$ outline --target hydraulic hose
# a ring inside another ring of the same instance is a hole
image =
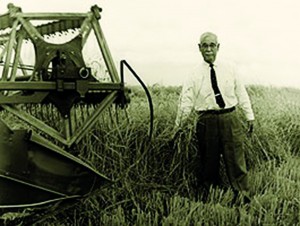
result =
[[[120,64],[121,78],[121,83],[124,84],[124,65],[125,65],[137,80],[143,88],[147,97],[147,99],[149,104],[149,108],[150,116],[149,114],[150,120],[149,132],[148,136],[150,141],[152,138],[153,130],[154,112],[152,98],[150,93],[147,87],[142,80],[132,68],[126,61],[127,60],[121,60]]]

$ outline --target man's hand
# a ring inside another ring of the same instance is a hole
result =
[[[183,130],[179,127],[175,127],[171,133],[171,136],[169,141],[168,142],[169,147],[172,149],[174,149],[176,141],[178,138],[183,132]]]
[[[247,122],[247,133],[250,137],[252,135],[254,128],[254,120],[250,120],[248,121]]]
[[[171,135],[171,139],[174,140],[177,138],[178,138],[179,135],[183,132],[182,128],[178,127],[175,127],[172,132]]]

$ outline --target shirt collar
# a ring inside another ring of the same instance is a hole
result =
[[[217,59],[216,59],[214,63],[213,62],[214,68],[216,66],[217,67],[219,63]],[[210,68],[209,63],[207,63],[207,62],[203,60],[203,65],[204,65],[209,68],[209,66]]]

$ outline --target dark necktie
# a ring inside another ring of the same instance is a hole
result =
[[[225,103],[222,96],[217,83],[216,75],[215,71],[213,67],[215,65],[211,64],[209,65],[211,69],[210,73],[211,77],[211,79],[212,87],[214,91],[216,102],[221,108],[224,108],[225,107]]]

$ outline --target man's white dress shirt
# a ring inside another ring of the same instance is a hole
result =
[[[213,89],[212,88],[210,76],[210,69],[209,64],[204,61],[203,60],[187,78],[182,88],[182,91],[180,97],[176,122],[176,126],[179,126],[181,122],[186,119],[192,110],[198,111],[215,110],[219,110],[221,109],[216,102]],[[225,109],[237,106],[241,107],[248,121],[249,120],[254,120],[254,115],[249,97],[244,85],[239,77],[238,73],[233,64],[225,61],[220,61],[216,60],[214,63],[214,69],[216,73],[217,83],[225,103]]]

